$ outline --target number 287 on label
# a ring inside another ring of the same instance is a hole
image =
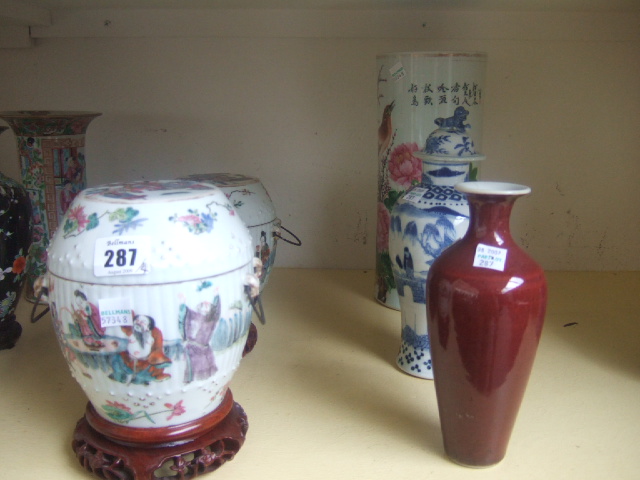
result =
[[[150,243],[149,237],[143,236],[139,237],[123,237],[101,238],[96,241],[94,260],[94,275],[99,276],[134,275],[145,274],[148,270],[148,266],[147,261]]]

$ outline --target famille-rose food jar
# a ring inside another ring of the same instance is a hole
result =
[[[266,286],[268,278],[275,261],[277,241],[281,239],[293,245],[300,246],[301,242],[294,234],[281,225],[281,221],[277,216],[275,208],[270,196],[262,183],[258,178],[241,174],[227,173],[209,173],[207,174],[194,174],[184,178],[191,180],[212,183],[223,191],[249,229],[252,239],[254,256],[260,259],[262,263],[262,273],[260,277],[260,285],[261,291]],[[288,240],[281,235],[283,229],[296,240]]]
[[[92,427],[114,440],[130,443],[182,441],[186,431],[192,436],[209,428],[220,420],[233,404],[227,386],[240,362],[251,322],[253,298],[258,295],[259,281],[255,274],[251,237],[237,211],[221,190],[211,184],[182,180],[166,180],[110,184],[84,190],[74,199],[54,237],[48,252],[48,269],[44,283],[58,340],[73,375],[89,398],[90,404],[85,415]]]

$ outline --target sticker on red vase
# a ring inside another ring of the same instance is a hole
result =
[[[500,248],[478,243],[475,254],[473,266],[475,267],[486,268],[504,272],[507,254],[507,249]]]

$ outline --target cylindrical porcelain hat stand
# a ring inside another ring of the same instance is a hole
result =
[[[227,386],[239,365],[251,323],[252,299],[258,292],[250,234],[222,191],[210,184],[179,180],[113,184],[84,190],[71,205],[50,246],[45,284],[56,334],[71,371],[89,399],[87,411],[75,430],[73,447],[83,466],[102,478],[156,479],[165,477],[190,478],[215,469],[234,456],[242,444],[247,427],[246,415],[234,401]]]
[[[412,186],[420,183],[422,174],[422,161],[414,153],[425,150],[425,143],[437,118],[453,118],[465,112],[466,117],[459,120],[474,126],[467,132],[477,149],[481,152],[482,116],[486,54],[457,52],[409,52],[377,55],[378,171],[377,224],[376,259],[376,300],[393,309],[400,309],[398,294],[392,270],[392,259],[389,254],[390,213],[398,199]],[[477,176],[477,167],[472,163],[469,178],[473,181]]]

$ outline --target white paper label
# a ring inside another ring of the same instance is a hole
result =
[[[397,81],[403,78],[406,74],[406,72],[401,62],[398,62],[389,69],[389,72],[392,77],[395,81]]]
[[[500,271],[504,271],[507,254],[507,249],[504,249],[483,244],[478,244],[475,254],[473,266],[476,267],[486,268]]]
[[[150,238],[147,236],[136,236],[122,237],[101,238],[96,240],[94,255],[94,275],[99,277],[106,276],[133,275],[141,275],[148,272],[148,263],[150,248]]]
[[[128,297],[119,298],[99,299],[98,304],[101,325],[103,328],[117,326],[133,326],[133,315],[131,303],[131,299]]]
[[[427,191],[427,189],[422,187],[416,187],[404,195],[403,199],[409,202],[416,204],[420,203],[419,202],[423,197],[423,196]]]

